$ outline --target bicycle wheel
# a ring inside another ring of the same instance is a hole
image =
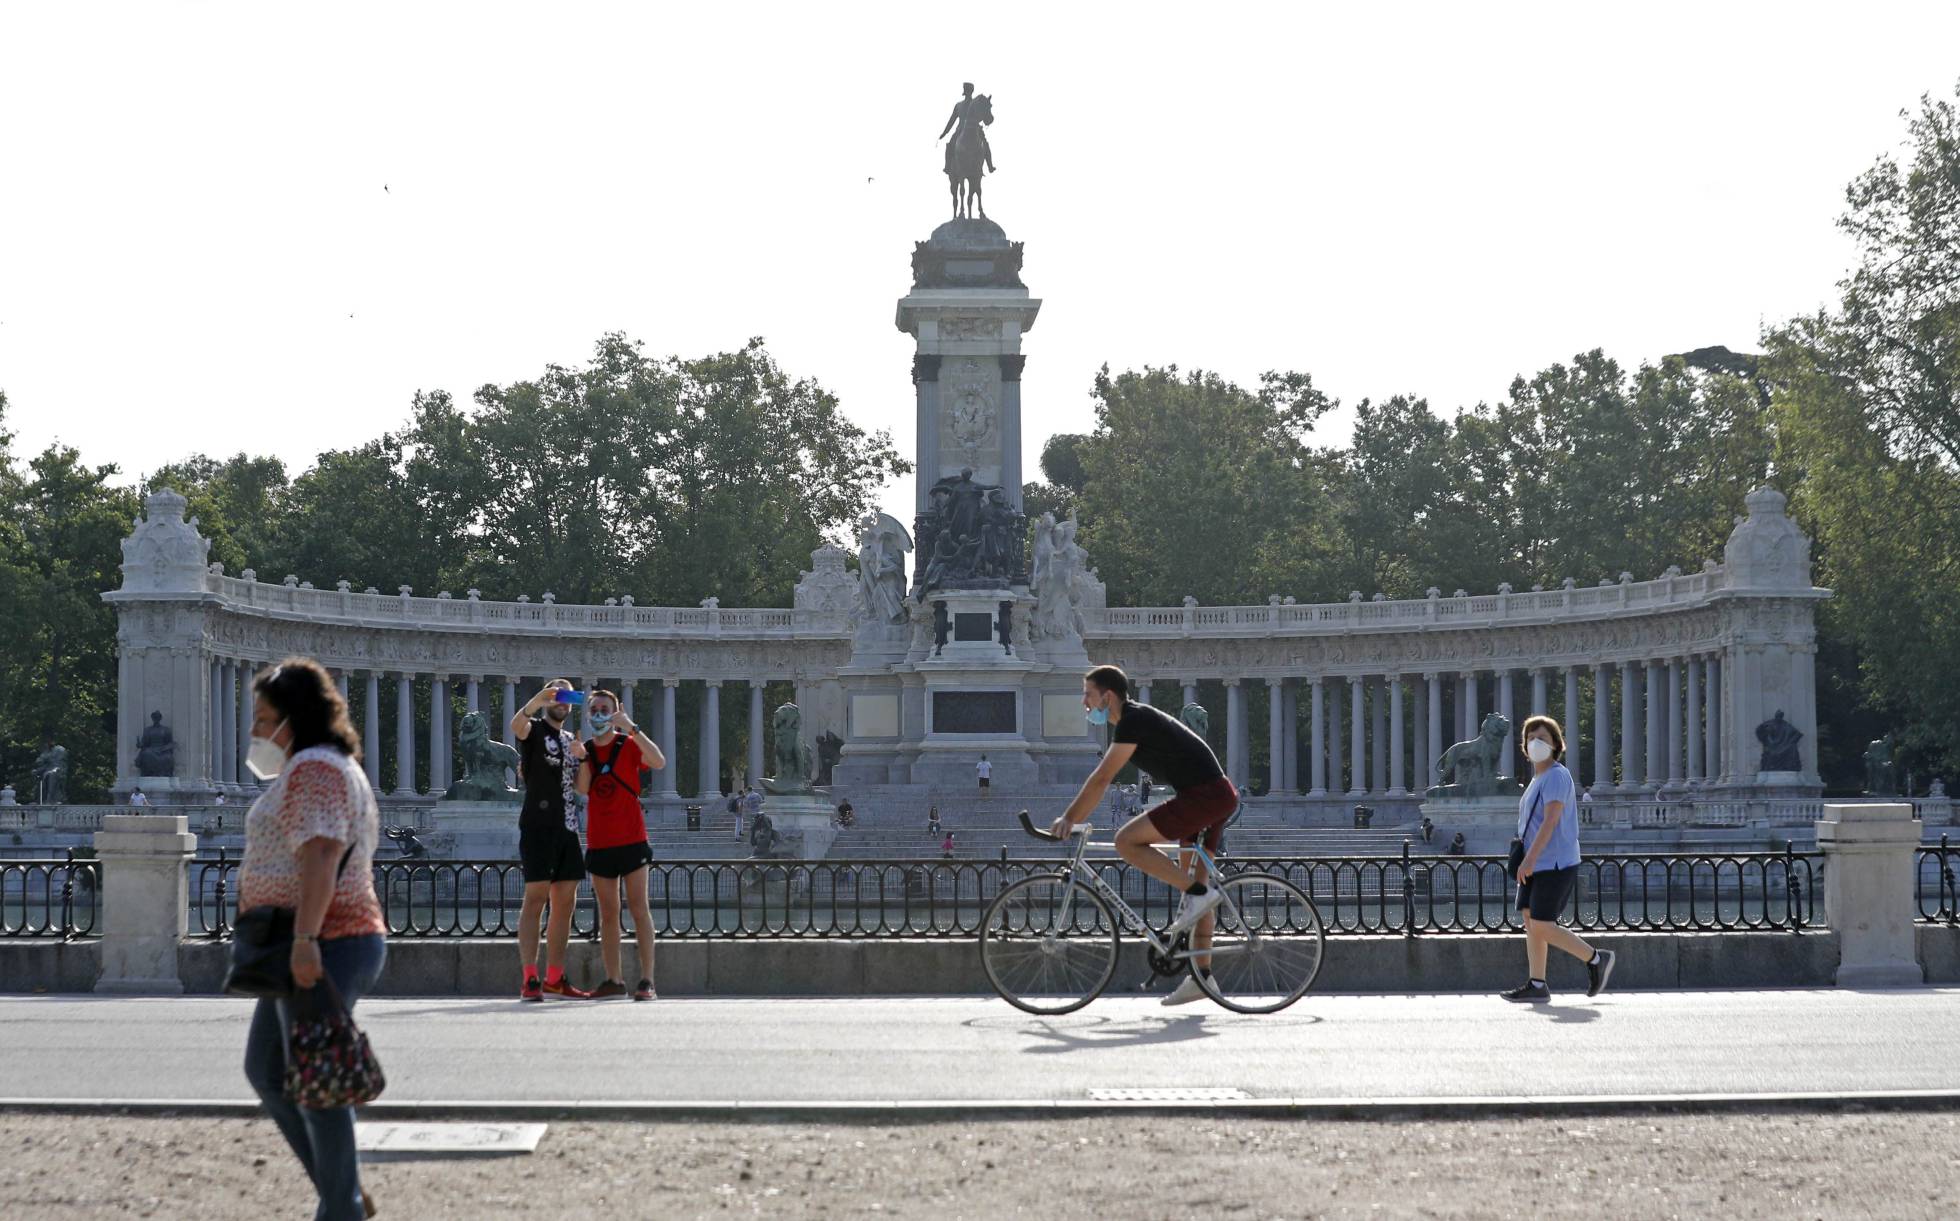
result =
[[[1026,1012],[1051,1015],[1069,1013],[1089,1003],[1105,989],[1117,964],[1119,929],[1106,903],[1087,886],[1056,874],[1031,876],[1004,888],[987,909],[980,932],[981,959],[989,981],[1003,999]]]
[[[1254,873],[1231,876],[1216,883],[1226,898],[1217,906],[1209,973],[1195,972],[1201,988],[1222,1006],[1240,1013],[1272,1013],[1291,1005],[1311,986],[1320,968],[1324,955],[1325,928],[1311,899],[1294,885],[1270,875]]]

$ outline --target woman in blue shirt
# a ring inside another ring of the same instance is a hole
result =
[[[1549,945],[1554,946],[1586,963],[1589,979],[1588,996],[1595,996],[1606,986],[1616,958],[1612,951],[1597,951],[1558,922],[1575,890],[1580,857],[1574,780],[1562,761],[1564,742],[1558,722],[1541,714],[1528,719],[1523,726],[1522,747],[1534,770],[1532,778],[1521,799],[1517,834],[1525,849],[1518,871],[1517,909],[1524,912],[1529,974],[1526,984],[1503,993],[1504,999],[1520,1002],[1542,1002],[1551,999],[1545,976]]]

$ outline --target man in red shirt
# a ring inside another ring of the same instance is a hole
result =
[[[586,742],[575,790],[587,799],[587,848],[585,861],[597,902],[606,978],[591,994],[595,999],[626,995],[622,969],[620,919],[622,886],[635,924],[639,952],[640,978],[632,993],[634,1001],[654,1000],[654,929],[648,901],[648,869],[652,856],[639,795],[643,770],[664,768],[663,752],[622,712],[618,696],[602,689],[587,697],[588,722],[596,735]]]

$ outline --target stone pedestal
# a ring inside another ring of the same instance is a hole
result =
[[[822,794],[801,795],[770,795],[765,798],[762,812],[767,816],[787,847],[793,849],[796,859],[815,860],[824,858],[837,833],[833,820],[836,814],[829,798]]]
[[[94,986],[97,992],[178,995],[185,991],[178,972],[178,948],[188,928],[188,865],[198,840],[188,830],[186,817],[179,815],[106,815],[94,841],[102,869],[103,904],[102,973]]]
[[[430,812],[431,830],[434,835],[449,838],[451,845],[445,854],[458,859],[513,860],[517,857],[519,804],[512,802],[438,801]]]
[[[1913,898],[1915,851],[1921,830],[1908,803],[1847,805],[1827,804],[1817,827],[1818,845],[1825,855],[1825,898],[1827,918],[1840,937],[1841,955],[1835,983],[1842,987],[1892,987],[1924,984],[1924,973],[1917,960]]]

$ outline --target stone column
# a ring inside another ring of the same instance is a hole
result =
[[[1021,379],[1026,357],[1017,353],[998,357],[1001,381],[1001,406],[998,417],[1001,439],[1001,485],[1009,490],[1007,498],[1017,512],[1022,509],[1022,490],[1024,486],[1022,474],[1021,407]]]
[[[1595,748],[1593,789],[1602,793],[1612,790],[1613,758],[1613,746],[1610,722],[1610,668],[1604,663],[1596,663],[1594,669],[1595,686],[1594,699],[1594,718]]]
[[[1825,804],[1823,817],[1816,825],[1818,846],[1824,854],[1824,910],[1841,943],[1835,983],[1841,987],[1919,986],[1927,981],[1917,958],[1914,893],[1916,848],[1921,834],[1909,803],[1849,805]]]
[[[938,415],[940,355],[920,353],[914,355],[912,375],[916,390],[916,442],[918,458],[915,513],[924,514],[929,508],[929,494],[931,486],[938,478],[940,421]]]
[[[188,865],[198,843],[183,815],[139,815],[105,814],[93,840],[106,884],[102,910],[101,973],[93,986],[96,992],[179,995],[184,991],[178,968],[178,951],[188,929]]]
[[[1370,758],[1369,791],[1377,796],[1387,790],[1388,770],[1387,745],[1388,735],[1387,688],[1392,680],[1387,675],[1365,680],[1369,689],[1370,713],[1370,741],[1368,754]]]
[[[1704,746],[1706,773],[1711,781],[1719,781],[1726,778],[1727,773],[1720,753],[1721,733],[1720,715],[1721,711],[1720,662],[1715,655],[1706,655],[1703,660],[1707,691],[1704,732],[1705,736]]]
[[[467,677],[466,690],[466,712],[471,713],[477,713],[481,711],[481,685],[484,677],[480,675],[472,675]]]
[[[216,697],[219,703],[220,725],[218,736],[218,782],[223,785],[236,785],[239,779],[238,757],[236,752],[238,737],[236,719],[238,704],[236,696],[237,662],[227,659],[220,663],[221,678],[220,689]]]
[[[1549,706],[1548,699],[1548,676],[1546,670],[1541,667],[1530,670],[1532,680],[1531,715],[1548,715]]]
[[[1348,795],[1364,796],[1367,783],[1365,749],[1366,723],[1366,695],[1364,678],[1356,677],[1349,680],[1350,702],[1350,770]]]
[[[206,704],[208,720],[206,772],[213,784],[222,783],[225,778],[223,772],[224,714],[223,683],[223,663],[214,657],[208,665]]]
[[[1284,788],[1285,774],[1284,721],[1284,679],[1267,678],[1269,699],[1269,791],[1274,794],[1281,793]]]
[[[1345,681],[1337,677],[1334,681],[1337,685],[1329,695],[1328,704],[1328,789],[1330,794],[1340,794],[1345,792],[1345,762],[1343,728],[1343,719],[1340,708],[1342,701],[1339,684]]]
[[[348,679],[346,671],[339,671],[335,677],[335,684],[344,703],[348,698]]]
[[[412,697],[413,675],[407,672],[397,673],[397,741],[396,745],[397,783],[392,795],[399,797],[412,797],[416,795],[414,767],[415,759],[413,741],[414,723]]]
[[[1224,679],[1227,697],[1227,772],[1235,784],[1245,785],[1248,781],[1249,727],[1247,720],[1247,702],[1243,682],[1240,678]]]
[[[1704,780],[1702,753],[1703,737],[1701,722],[1701,708],[1702,700],[1700,663],[1698,658],[1691,656],[1685,660],[1687,702],[1685,716],[1687,737],[1685,743],[1686,765],[1686,778],[1689,784],[1698,785]]]
[[[1198,699],[1198,688],[1195,680],[1187,679],[1182,682],[1182,703],[1179,710],[1184,706],[1196,703]]]
[[[1668,785],[1675,787],[1681,786],[1685,779],[1682,750],[1683,740],[1682,707],[1682,667],[1680,658],[1668,659],[1667,688],[1668,702],[1666,728],[1668,735],[1667,759],[1668,765]]]
[[[1666,761],[1665,756],[1666,747],[1664,694],[1665,686],[1663,664],[1656,659],[1646,662],[1645,689],[1645,728],[1646,786],[1651,789],[1658,789],[1665,780]]]
[[[1403,692],[1402,675],[1389,675],[1388,679],[1389,703],[1389,758],[1388,795],[1400,796],[1406,792],[1404,771],[1405,759]]]
[[[449,784],[448,773],[449,734],[448,729],[449,709],[448,675],[443,674],[432,675],[430,698],[429,757],[430,796],[439,796],[447,790]]]
[[[365,677],[363,711],[363,765],[371,788],[378,794],[381,790],[380,770],[381,762],[379,699],[379,672],[368,670]]]
[[[1568,741],[1567,757],[1573,764],[1579,764],[1580,710],[1580,697],[1579,672],[1577,666],[1565,666],[1563,680],[1563,703],[1564,713],[1562,729]]]
[[[503,700],[501,708],[502,738],[506,744],[515,747],[516,739],[511,723],[520,707],[517,694],[517,685],[512,676],[505,676],[503,687]]]
[[[1324,678],[1316,675],[1311,682],[1310,713],[1310,796],[1324,796],[1327,791],[1324,720],[1326,712]]]
[[[718,800],[724,796],[719,787],[719,754],[721,734],[719,693],[722,683],[718,678],[705,681],[703,725],[703,753],[701,761],[700,786],[702,798],[706,800]]]
[[[1424,673],[1426,692],[1428,746],[1421,764],[1418,788],[1424,790],[1436,783],[1436,766],[1442,754],[1442,702],[1440,673]]]
[[[1642,781],[1637,716],[1639,711],[1638,684],[1635,663],[1629,660],[1621,663],[1620,705],[1621,719],[1621,785],[1626,788],[1636,788]]]
[[[1298,752],[1298,690],[1293,680],[1285,679],[1283,689],[1283,729],[1285,745],[1284,758],[1284,792],[1290,796],[1299,792]]]
[[[677,798],[678,769],[676,695],[679,679],[668,678],[662,681],[661,723],[661,747],[667,763],[658,776],[658,795],[667,798]]]
[[[764,681],[751,679],[748,715],[749,727],[748,758],[749,782],[761,791],[761,777],[764,767]]]
[[[1498,674],[1498,712],[1512,728],[1507,732],[1503,742],[1499,773],[1506,776],[1519,775],[1516,751],[1516,737],[1518,726],[1514,713],[1513,686],[1513,672],[1506,668]]]
[[[1453,721],[1454,725],[1453,736],[1456,741],[1467,740],[1471,733],[1466,727],[1469,723],[1469,715],[1468,674],[1459,673],[1457,680]]]
[[[635,725],[639,726],[639,721],[635,712],[635,682],[622,676],[620,682],[621,709],[629,720],[633,721]]]
[[[238,690],[236,729],[236,755],[239,782],[257,787],[259,783],[244,764],[249,754],[255,710],[255,694],[253,690],[253,680],[257,671],[248,663],[241,663]]]
[[[1464,675],[1465,704],[1462,740],[1468,740],[1474,737],[1480,732],[1483,713],[1481,699],[1479,675],[1475,672],[1469,672]]]

